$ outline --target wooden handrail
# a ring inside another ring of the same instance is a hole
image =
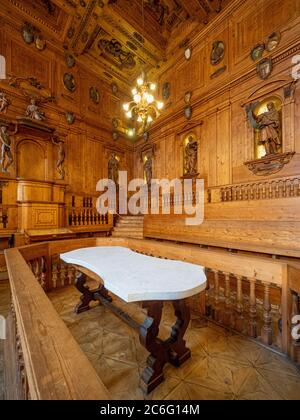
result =
[[[5,252],[12,294],[12,301],[14,309],[17,328],[26,374],[26,383],[28,387],[30,398],[34,400],[106,400],[110,398],[107,390],[90,363],[55,310],[42,288],[37,282],[33,274],[18,249],[10,249]]]

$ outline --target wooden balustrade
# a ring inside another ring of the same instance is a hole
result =
[[[69,226],[74,228],[83,227],[92,227],[104,225],[109,225],[110,221],[109,215],[100,215],[96,208],[81,207],[83,208],[71,208],[69,211],[68,222]]]
[[[260,200],[273,199],[297,197],[300,197],[300,180],[299,176],[294,178],[287,178],[270,180],[258,182],[243,184],[232,185],[220,188],[220,201],[223,202],[239,201]]]
[[[87,398],[85,383],[94,386],[90,382],[90,374],[96,390],[104,395],[103,386],[88,363],[54,310],[44,291],[67,286],[75,281],[75,270],[60,261],[60,254],[80,248],[98,246],[124,246],[142,254],[174,260],[180,260],[200,265],[205,267],[208,279],[205,297],[196,297],[191,302],[193,310],[213,321],[260,341],[265,345],[275,348],[289,355],[296,363],[300,361],[300,343],[291,338],[291,321],[294,315],[300,314],[299,301],[300,292],[299,279],[300,267],[289,268],[287,262],[255,255],[229,253],[223,250],[204,249],[194,245],[179,245],[172,243],[143,240],[108,238],[92,238],[44,243],[6,251],[6,259],[10,278],[15,316],[11,313],[11,325],[9,352],[13,351],[21,357],[10,364],[19,380],[19,397],[37,399],[42,398]],[[62,383],[69,383],[61,392],[59,382],[52,376],[57,369]],[[64,343],[69,343],[65,349]],[[46,376],[46,383],[42,381]]]
[[[6,258],[12,294],[12,308],[8,320],[8,335],[5,344],[5,379],[6,399],[59,400],[106,400],[110,398],[108,392],[90,363],[55,310],[38,281],[40,271],[34,267],[35,262],[31,262],[30,267],[37,273],[33,274],[23,256],[29,255],[32,247],[28,247],[24,250],[24,255],[17,249],[6,250]],[[37,260],[32,255],[31,261]]]

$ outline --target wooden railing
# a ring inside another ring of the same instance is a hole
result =
[[[278,262],[266,257],[233,254],[226,251],[202,249],[193,245],[179,245],[168,243],[158,243],[154,241],[142,241],[137,244],[128,239],[129,246],[136,251],[149,255],[172,259],[178,259],[204,266],[206,269],[208,280],[205,303],[203,312],[208,318],[247,336],[257,339],[266,345],[271,346],[286,354],[290,353],[291,321],[291,314],[286,303],[288,267],[286,263]],[[193,307],[203,307],[200,302],[194,302]]]
[[[279,261],[257,255],[235,254],[222,250],[205,249],[195,245],[178,245],[173,243],[144,240],[105,238],[85,239],[44,243],[5,251],[12,292],[13,310],[10,315],[9,352],[14,348],[13,362],[7,364],[13,368],[19,379],[20,394],[25,398],[39,399],[56,398],[106,398],[108,395],[99,379],[50,303],[45,292],[72,284],[75,279],[75,270],[61,262],[59,255],[78,248],[100,246],[124,246],[143,254],[157,257],[184,261],[200,265],[206,268],[208,280],[205,301],[198,296],[190,300],[193,310],[213,321],[247,336],[260,341],[269,348],[276,349],[290,356],[298,364],[300,360],[299,343],[292,340],[291,333],[293,316],[299,313],[300,277],[300,267],[296,264],[291,268],[286,261]],[[11,372],[8,377],[13,378]]]
[[[241,201],[274,199],[298,197],[300,196],[300,177],[290,177],[288,178],[284,178],[241,184],[231,185],[219,188],[219,197],[221,202]],[[215,198],[216,194],[214,194]]]
[[[6,258],[12,294],[12,308],[8,320],[8,333],[5,351],[5,386],[7,399],[60,400],[109,399],[109,394],[88,360],[55,310],[41,286],[49,288],[49,251],[48,244],[25,247],[21,252],[17,249],[6,250]]]
[[[112,225],[112,217],[109,215],[100,215],[96,208],[78,207],[74,208],[70,208],[68,214],[68,223],[69,227],[76,228],[95,227]]]

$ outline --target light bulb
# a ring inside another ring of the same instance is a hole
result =
[[[155,83],[151,83],[150,85],[150,89],[153,91],[155,91],[156,87],[156,84]]]
[[[148,124],[149,123],[153,122],[153,118],[149,115],[147,119]]]
[[[127,133],[129,137],[133,137],[134,135],[134,130],[132,129],[128,129]]]
[[[142,86],[144,82],[145,81],[141,78],[140,77],[137,81],[137,84],[140,86]]]
[[[137,120],[137,122],[141,123],[143,121],[141,116],[139,116]]]
[[[137,94],[137,92],[138,92],[136,88],[135,87],[132,91],[132,94],[133,96]]]
[[[123,109],[127,112],[129,111],[129,104],[127,103],[123,105]]]
[[[163,109],[164,105],[164,103],[162,102],[157,102],[157,106],[158,110],[159,110]]]
[[[149,104],[153,103],[154,102],[154,98],[153,95],[149,94],[147,97],[147,99],[146,99]]]
[[[134,100],[136,103],[140,103],[142,98],[141,99],[141,95],[137,94],[135,95],[134,96]]]
[[[130,111],[126,113],[126,117],[130,119],[132,118],[132,112]]]

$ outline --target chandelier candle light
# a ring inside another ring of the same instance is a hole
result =
[[[129,103],[123,105],[124,110],[128,119],[136,118],[137,122],[142,125],[141,132],[144,133],[154,120],[156,118],[160,115],[160,111],[162,110],[164,106],[163,102],[157,101],[154,97],[154,93],[156,89],[156,84],[147,81],[144,71],[141,76],[137,81],[137,86],[132,90],[133,100]]]

